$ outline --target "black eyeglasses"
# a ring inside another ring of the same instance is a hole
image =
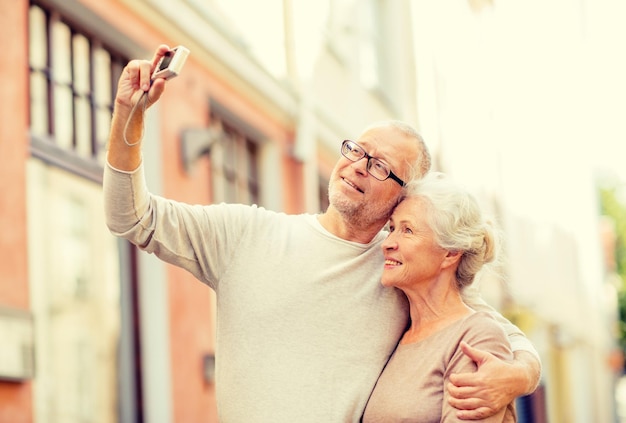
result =
[[[390,178],[397,182],[402,188],[406,183],[393,173],[385,163],[380,160],[369,155],[361,146],[350,140],[344,140],[341,147],[341,151],[342,155],[351,161],[355,162],[360,160],[365,157],[367,157],[367,169],[368,173],[378,180],[383,181]]]

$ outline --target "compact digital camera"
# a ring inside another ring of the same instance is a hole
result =
[[[168,51],[160,60],[157,65],[155,70],[152,75],[151,79],[154,80],[160,78],[167,80],[178,76],[190,52],[188,49],[182,46],[178,46]]]

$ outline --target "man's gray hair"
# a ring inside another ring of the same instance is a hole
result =
[[[409,181],[422,178],[428,173],[432,165],[430,153],[423,138],[415,128],[406,122],[398,120],[382,120],[374,123],[365,128],[364,132],[377,127],[390,127],[394,128],[405,135],[416,140],[418,144],[419,153],[415,162],[409,163],[409,175],[405,178]]]

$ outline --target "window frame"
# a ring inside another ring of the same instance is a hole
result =
[[[94,79],[95,55],[102,50],[106,51],[110,58],[109,84],[110,94],[107,108],[108,116],[112,115],[117,81],[130,57],[142,50],[118,34],[91,11],[80,5],[68,4],[74,2],[31,0],[29,6],[29,32],[31,27],[30,12],[33,7],[39,8],[44,15],[45,63],[41,67],[33,68],[30,50],[28,57],[29,78],[36,74],[43,76],[46,88],[45,99],[46,133],[32,131],[32,108],[28,109],[29,125],[30,155],[33,157],[77,175],[98,183],[102,182],[106,139],[97,140],[98,133],[108,133],[109,126],[102,128],[97,127],[104,121],[96,115],[102,112],[102,106],[95,97],[98,89]],[[69,44],[72,78],[68,85],[72,95],[71,106],[71,117],[72,139],[70,148],[59,145],[55,136],[54,86],[58,83],[54,78],[52,67],[54,51],[52,44],[52,23],[58,23],[66,26],[70,33]],[[83,37],[88,42],[88,92],[78,92],[74,84],[74,37]],[[78,98],[86,99],[89,109],[88,113],[90,119],[89,138],[83,147],[88,146],[88,152],[79,153],[76,141],[77,134],[76,111]],[[29,98],[32,98],[32,81],[28,81]],[[126,45],[126,51],[114,48],[113,45]],[[109,34],[102,37],[98,34]]]

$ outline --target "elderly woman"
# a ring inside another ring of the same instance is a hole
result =
[[[472,283],[478,271],[497,257],[496,233],[493,226],[484,219],[477,201],[466,191],[439,173],[433,173],[420,181],[410,183],[403,198],[393,213],[389,225],[390,235],[382,245],[385,261],[382,285],[396,287],[403,291],[409,299],[411,322],[380,377],[368,402],[363,418],[364,423],[397,421],[422,423],[458,421],[454,409],[448,403],[447,383],[450,373],[468,372],[476,369],[476,364],[461,351],[462,342],[489,352],[500,359],[509,359],[513,357],[508,340],[500,324],[488,312],[472,310],[462,300],[463,289]],[[515,410],[512,402],[495,415],[480,421],[489,422],[516,422]]]

